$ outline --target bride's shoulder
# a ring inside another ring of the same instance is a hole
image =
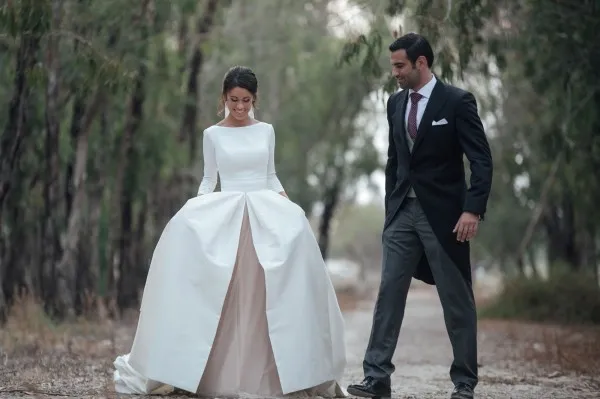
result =
[[[214,124],[207,127],[203,130],[203,135],[208,136],[212,136],[214,131],[223,130],[227,128],[227,127],[217,123],[218,124]]]
[[[274,127],[271,123],[263,121],[256,121],[256,125],[258,125],[263,129],[272,132],[274,132]]]
[[[203,140],[210,140],[212,141],[211,133],[214,129],[213,130],[213,126],[208,126],[210,127],[206,127],[202,132],[202,136]]]
[[[272,124],[265,121],[261,121],[256,119],[254,119],[252,124],[245,126],[247,127],[251,127],[263,130],[271,130],[273,129],[273,125]]]
[[[273,126],[271,123],[263,121],[258,121],[258,120],[254,123],[258,126],[259,126],[264,129],[269,130],[273,130]]]

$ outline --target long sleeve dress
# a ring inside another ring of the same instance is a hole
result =
[[[130,353],[116,358],[114,376],[116,391],[123,393],[146,394],[174,387],[208,396],[258,395],[262,397],[277,397],[301,392],[328,397],[346,396],[338,383],[343,373],[346,361],[343,317],[325,264],[307,218],[300,207],[280,194],[283,190],[274,167],[275,132],[271,124],[260,122],[244,127],[211,126],[203,132],[204,175],[196,197],[189,200],[167,224],[154,251],[144,291],[137,330]],[[222,191],[214,192],[219,175]]]

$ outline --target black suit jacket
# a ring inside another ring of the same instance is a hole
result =
[[[449,256],[460,269],[466,280],[471,281],[469,242],[460,243],[452,231],[463,211],[468,211],[484,217],[492,182],[493,165],[490,148],[479,116],[475,97],[469,92],[443,83],[438,79],[430,97],[420,123],[412,152],[408,148],[405,126],[405,115],[408,96],[408,89],[392,94],[387,103],[387,114],[389,126],[389,139],[388,158],[385,171],[386,179],[386,192],[385,205],[386,213],[385,228],[392,220],[400,208],[409,190],[412,186],[434,232]],[[414,277],[429,284],[435,284],[427,259],[423,256]],[[471,173],[470,188],[466,184],[463,158],[464,154],[469,161]],[[431,124],[444,119],[447,124]]]

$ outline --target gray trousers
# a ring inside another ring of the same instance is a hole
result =
[[[396,347],[404,315],[407,295],[414,271],[424,251],[430,265],[443,310],[445,323],[453,350],[454,360],[450,369],[450,376],[453,384],[466,383],[474,389],[478,381],[477,372],[477,319],[472,287],[462,276],[458,268],[443,249],[431,228],[417,199],[413,198],[406,198],[401,208],[383,233],[383,259],[381,280],[373,318],[372,330],[363,364],[364,374],[389,384],[391,375],[395,370],[392,360]]]

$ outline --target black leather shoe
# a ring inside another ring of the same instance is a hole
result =
[[[474,393],[473,389],[469,386],[466,384],[461,383],[457,384],[452,393],[450,399],[473,399],[474,397]]]
[[[355,384],[349,385],[347,390],[349,394],[354,396],[378,399],[391,399],[391,389],[390,385],[383,382],[372,377],[367,377],[359,384]]]

